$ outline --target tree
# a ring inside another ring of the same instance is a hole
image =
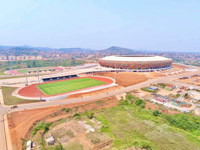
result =
[[[156,110],[154,111],[153,112],[154,117],[155,116],[158,116],[162,113],[157,110]]]
[[[137,99],[135,104],[138,106],[140,106],[143,102],[143,100],[141,99]]]

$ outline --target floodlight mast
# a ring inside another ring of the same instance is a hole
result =
[[[42,101],[42,99],[40,87],[40,83],[39,74],[39,69],[38,71],[38,83],[39,95],[40,101]]]
[[[115,63],[115,71],[114,78],[116,84],[116,61]]]
[[[28,87],[28,72],[25,73],[26,77],[26,83]]]

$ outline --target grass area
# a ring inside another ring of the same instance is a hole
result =
[[[102,122],[103,124],[101,131],[106,133],[110,135],[110,137],[114,139],[114,149],[124,149],[130,147],[136,147],[149,149],[156,150],[186,150],[190,149],[191,150],[195,150],[200,149],[200,142],[197,135],[195,136],[189,132],[178,128],[172,125],[163,117],[165,115],[158,115],[160,116],[153,115],[152,111],[149,111],[136,106],[124,105],[119,106],[99,111],[95,114],[96,118]]]
[[[13,69],[17,69],[32,68],[44,67],[61,66],[65,66],[63,67],[70,66],[74,66],[79,65],[85,63],[85,61],[76,59],[72,59],[70,60],[68,59],[62,60],[58,59],[60,60],[35,60],[19,61],[10,61],[0,62],[0,66],[1,66],[3,70],[9,70],[11,66]]]
[[[96,86],[105,84],[105,82],[104,82],[90,78],[79,78],[81,79],[76,79],[63,81],[50,83],[45,84],[41,84],[40,87],[40,88],[42,91],[43,92],[47,95],[54,95],[58,94],[72,91],[82,89]]]
[[[74,143],[70,143],[63,146],[65,150],[84,150],[83,146],[77,142],[72,142]]]
[[[3,72],[5,71],[0,71],[0,75],[7,75]]]
[[[16,70],[20,73],[27,73],[27,70]]]
[[[151,90],[147,88],[149,87],[143,87],[145,88],[141,88],[141,90],[152,93],[157,93],[159,91],[157,90]]]
[[[12,96],[12,93],[17,89],[14,87],[2,87],[2,91],[4,100],[4,104],[7,105],[13,105],[27,103],[40,102],[37,100],[29,100],[21,99],[17,97]]]
[[[134,148],[136,147],[149,150],[189,150],[196,150],[200,149],[200,141],[198,137],[200,136],[200,117],[189,114],[165,115],[158,111],[146,110],[143,106],[145,103],[141,100],[134,97],[135,96],[127,95],[125,100],[121,101],[119,105],[115,107],[99,110],[94,112],[94,115],[97,120],[101,121],[102,125],[101,126],[100,131],[107,134],[114,140],[114,144],[112,149],[117,150],[119,149]]]

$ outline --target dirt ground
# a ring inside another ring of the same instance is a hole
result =
[[[200,77],[196,76],[198,77],[192,77],[189,79],[178,79],[177,81],[183,82],[184,83],[191,84],[195,85],[200,86]]]
[[[144,73],[127,72],[126,72],[118,72],[120,73],[116,73],[116,77],[117,84],[120,86],[124,86],[125,87],[136,84],[142,82],[146,81],[147,79],[147,78]],[[105,73],[96,73],[96,75],[105,76],[109,77],[114,78],[114,74],[115,74],[114,72],[107,72]]]
[[[76,112],[83,112],[87,110],[96,110],[115,106],[118,104],[118,100],[114,97],[110,97],[108,98],[102,99],[100,103],[97,99],[97,101],[89,102],[85,102],[74,104],[59,106],[45,108],[41,108],[37,109],[27,110],[11,113],[7,115],[8,120],[8,124],[13,150],[18,150],[22,148],[22,139],[26,139],[26,138],[30,137],[32,130],[33,125],[37,123],[37,122],[41,120],[48,121],[54,121],[59,119],[65,116],[65,117],[67,116],[60,112],[63,107],[71,108]],[[57,115],[53,117],[52,118],[52,113],[57,113]]]
[[[172,67],[178,69],[185,69],[189,67],[179,64],[172,64]]]
[[[76,94],[71,95],[67,97],[67,99],[71,98],[84,97],[96,95],[103,93],[110,92],[111,91],[118,90],[124,87],[119,86],[115,86],[113,87],[112,87],[104,89],[91,92],[82,93]]]

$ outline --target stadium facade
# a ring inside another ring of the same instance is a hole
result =
[[[165,70],[171,68],[172,62],[173,62],[172,59],[171,59],[164,57],[159,56],[143,55],[123,55],[121,56],[107,56],[99,60],[99,64],[104,67],[109,67],[119,69],[126,69],[147,71],[161,70]]]

